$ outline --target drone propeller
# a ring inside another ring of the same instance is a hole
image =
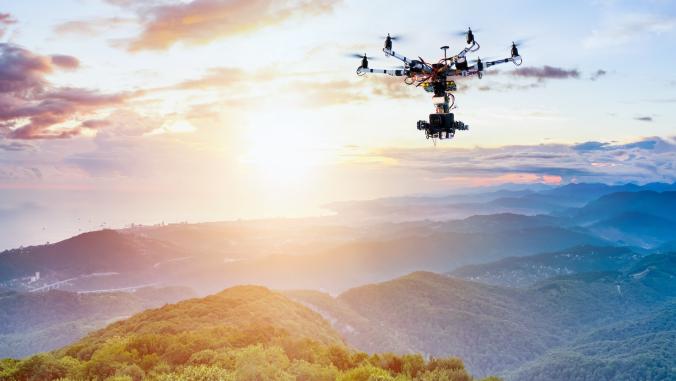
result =
[[[466,37],[468,33],[470,30],[474,33],[480,33],[481,31],[481,29],[473,29],[470,27],[466,28],[468,29],[460,30],[456,30],[450,33],[454,36],[461,37]]]
[[[513,44],[518,47],[522,47],[528,45],[532,39],[533,38],[520,38],[522,39],[517,39],[512,41],[512,45]]]
[[[379,59],[377,57],[367,56],[365,55],[367,54],[350,53],[345,54],[345,56],[349,58],[355,58],[362,59],[366,56],[367,59],[370,60],[375,60]]]
[[[385,39],[389,36],[392,41],[401,41],[406,39],[407,38],[403,35],[398,34],[396,35],[392,35],[388,33],[387,36],[380,36],[381,39]]]

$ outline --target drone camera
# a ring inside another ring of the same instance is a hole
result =
[[[451,129],[453,126],[454,118],[454,114],[450,113],[437,113],[429,115],[429,124],[431,128],[438,130],[442,130]]]

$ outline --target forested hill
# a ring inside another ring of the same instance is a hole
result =
[[[469,381],[473,379],[466,371],[461,360],[454,358],[440,358],[426,359],[421,355],[368,354],[350,349],[328,322],[317,313],[282,295],[258,286],[238,286],[202,299],[193,299],[143,312],[93,333],[78,342],[48,354],[39,354],[21,361],[8,359],[0,361],[0,380],[108,380],[123,381],[157,380],[166,381],[221,380],[254,380],[277,381],[301,380],[324,381],[366,381],[370,380],[391,381]]]
[[[418,272],[386,282],[355,288],[335,297],[314,291],[288,292],[291,296],[308,304],[334,322],[334,326],[344,334],[347,342],[363,350],[389,350],[401,352],[421,352],[436,355],[453,355],[462,357],[474,374],[509,375],[521,366],[528,366],[529,379],[567,381],[571,379],[538,366],[540,360],[547,361],[542,354],[561,349],[576,354],[593,352],[593,348],[604,348],[604,330],[586,341],[582,350],[577,343],[591,333],[620,322],[629,325],[666,309],[673,308],[676,295],[676,253],[641,257],[627,268],[616,271],[578,273],[546,279],[524,288],[495,286],[427,272]],[[659,326],[672,327],[673,319],[670,314],[660,314],[666,320],[651,323],[655,340],[642,341],[637,337],[625,338],[624,355],[613,358],[614,364],[604,357],[587,357],[600,368],[610,364],[621,367],[640,361],[642,355],[666,342]],[[659,364],[676,366],[676,352],[660,352]],[[639,379],[656,379],[651,376],[662,374],[660,369],[648,367]],[[556,362],[557,369],[575,368],[575,363]]]

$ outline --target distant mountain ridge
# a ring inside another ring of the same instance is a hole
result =
[[[615,217],[616,215],[630,212],[651,215],[669,220],[675,218],[676,214],[676,192],[672,191],[659,192],[651,191],[640,191],[638,192],[620,192],[605,195],[589,203],[575,212],[574,216],[577,220],[590,221],[597,221],[609,218]]]
[[[385,219],[391,221],[431,218],[437,220],[465,218],[477,214],[509,213],[534,214],[565,213],[568,209],[581,207],[596,199],[612,193],[650,191],[659,192],[676,191],[676,183],[650,183],[642,185],[633,184],[611,185],[600,183],[570,183],[559,187],[531,190],[522,188],[517,190],[493,190],[486,192],[473,192],[443,196],[398,197],[363,201],[353,201],[329,204],[327,207],[340,215],[351,216],[357,219],[363,218],[371,220]]]
[[[584,272],[603,271],[617,271],[633,265],[643,256],[626,247],[577,246],[563,251],[520,257],[505,258],[498,261],[475,265],[464,266],[449,273],[450,275],[489,284],[514,287],[525,287],[530,286],[540,281],[553,277]]]
[[[557,251],[580,245],[608,246],[619,245],[635,245],[643,252],[672,240],[676,223],[670,217],[676,203],[675,192],[657,192],[645,189],[671,189],[675,184],[660,184],[613,186],[598,184],[570,184],[562,187],[539,191],[500,191],[491,193],[488,197],[514,195],[526,205],[545,199],[565,203],[573,199],[577,202],[601,194],[600,198],[556,215],[501,213],[471,216],[463,219],[443,221],[426,220],[368,225],[358,228],[352,225],[344,226],[331,219],[285,220],[176,225],[90,232],[53,244],[11,250],[0,253],[0,287],[22,290],[35,290],[57,288],[75,291],[111,290],[147,286],[187,285],[204,294],[240,283],[260,283],[273,288],[315,288],[338,292],[358,285],[386,280],[418,270],[444,272],[463,266],[479,264],[510,257]],[[29,279],[39,271],[39,282]]]
[[[11,286],[17,277],[26,277],[40,271],[42,279],[38,282],[22,281],[22,289],[46,289],[57,287],[72,291],[110,289],[143,286],[187,285],[199,291],[207,292],[238,284],[258,283],[275,288],[320,288],[339,291],[361,284],[385,280],[417,270],[449,271],[461,265],[492,260],[507,256],[526,255],[584,244],[600,245],[607,242],[584,232],[539,222],[530,223],[525,220],[513,231],[497,227],[510,225],[481,219],[447,224],[425,223],[402,229],[397,226],[385,226],[384,231],[397,229],[398,234],[376,234],[377,239],[364,238],[347,243],[337,242],[313,254],[299,255],[294,252],[234,260],[222,257],[219,253],[196,252],[155,239],[131,233],[104,230],[85,234],[51,245],[22,249],[0,254],[0,265],[4,270],[4,284]],[[465,232],[454,232],[454,225]]]

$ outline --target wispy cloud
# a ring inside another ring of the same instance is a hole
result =
[[[650,116],[638,116],[640,117],[635,117],[634,120],[645,122],[653,122],[653,118]]]
[[[332,0],[320,0],[316,1],[302,0],[281,1],[263,0],[195,0],[190,2],[156,6],[140,10],[139,16],[142,20],[142,33],[128,44],[129,51],[150,50],[164,50],[178,42],[193,45],[204,44],[220,38],[247,33],[262,28],[278,24],[290,19],[326,13],[332,10],[336,2]]]
[[[62,69],[67,69],[71,70],[76,69],[80,66],[80,61],[76,58],[72,56],[66,55],[51,55],[50,58],[53,65],[58,67]]]
[[[620,46],[637,41],[643,38],[654,36],[669,32],[676,28],[676,18],[668,16],[653,14],[633,14],[614,15],[608,18],[600,27],[596,29],[583,41],[583,45],[588,48],[603,48]]]
[[[588,77],[589,80],[594,81],[606,75],[608,71],[601,69],[597,70],[588,75],[577,69],[571,68],[570,69],[548,65],[544,65],[539,67],[535,66],[524,67],[511,71],[492,72],[491,74],[496,76],[496,78],[504,77],[508,77],[512,79],[521,79],[517,82],[513,81],[508,82],[500,81],[489,81],[476,88],[480,91],[499,91],[528,90],[538,88],[545,86],[548,81],[565,80],[577,80]]]
[[[137,23],[135,18],[109,17],[107,18],[97,18],[89,20],[77,20],[69,21],[59,24],[54,27],[54,32],[60,35],[76,35],[79,37],[91,37],[99,35],[109,30],[120,27]]]
[[[602,69],[598,69],[597,71],[593,72],[590,76],[590,80],[594,81],[606,75],[607,75],[607,71]]]
[[[6,32],[7,28],[11,25],[15,24],[17,22],[11,14],[7,13],[0,13],[0,37],[3,37]]]
[[[606,182],[629,181],[643,182],[652,181],[676,181],[676,169],[673,165],[676,160],[676,141],[654,137],[626,144],[592,141],[573,145],[557,144],[548,144],[525,146],[507,146],[495,148],[485,148],[463,149],[451,148],[431,150],[427,149],[387,149],[371,153],[399,167],[423,171],[440,178],[508,178],[513,175],[522,175],[535,180],[556,177],[564,181],[599,181]]]
[[[580,77],[580,72],[576,69],[567,69],[545,65],[541,67],[529,67],[521,68],[511,72],[511,74],[518,77],[533,78],[542,81],[549,79],[576,79]]]
[[[13,141],[7,142],[0,141],[0,150],[3,151],[15,152],[22,151],[26,151],[33,150],[36,148],[32,145],[27,143],[17,141]]]

